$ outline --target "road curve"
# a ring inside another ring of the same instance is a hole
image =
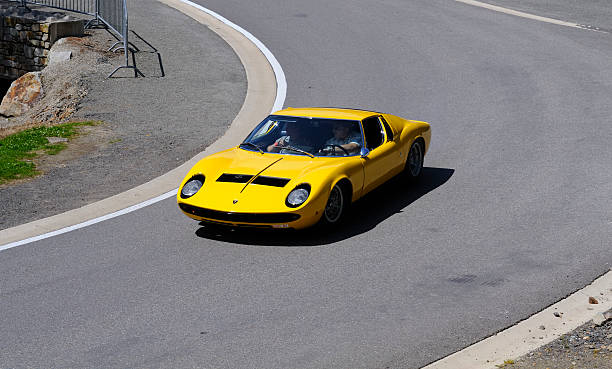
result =
[[[420,1],[333,1],[261,0],[257,4],[223,0],[207,0],[205,5],[261,38],[282,64],[288,83],[286,104],[367,107],[433,123],[433,140],[422,182],[414,187],[395,180],[356,204],[347,225],[331,234],[232,234],[219,236],[180,215],[172,198],[113,220],[1,253],[1,355],[4,366],[279,368],[417,368],[481,339],[553,303],[608,271],[612,262],[611,164],[612,69],[609,35],[536,22],[444,0]]]
[[[188,1],[174,0],[160,0],[160,2],[176,9],[207,27],[213,28],[217,34],[230,46],[240,59],[244,66],[248,82],[247,93],[242,106],[226,132],[203,151],[178,167],[139,186],[99,201],[59,214],[9,228],[0,230],[0,251],[82,228],[141,208],[155,202],[175,196],[177,185],[189,169],[203,157],[238,144],[250,130],[253,118],[260,119],[282,107],[286,93],[286,82],[282,68],[267,48],[258,40],[245,30],[203,7]]]

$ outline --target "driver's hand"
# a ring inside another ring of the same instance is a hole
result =
[[[280,139],[277,143],[276,146],[278,146],[283,147],[287,145],[287,140],[285,137],[284,139]]]
[[[325,147],[321,149],[321,152],[325,154],[330,155],[334,153],[335,152],[335,148],[330,146],[325,146]]]

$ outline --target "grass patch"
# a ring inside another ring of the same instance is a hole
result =
[[[78,135],[78,126],[92,126],[100,123],[93,121],[88,121],[84,122],[78,122],[68,123],[50,127],[38,127],[25,130],[0,139],[0,185],[12,180],[32,177],[39,174],[34,164],[31,160],[37,155],[35,151],[44,150],[45,154],[53,155],[57,154],[67,146],[63,143],[51,144],[50,145],[46,137],[55,137],[70,138]]]
[[[504,363],[502,364],[495,365],[496,367],[501,368],[505,368],[509,365],[514,365],[515,363],[515,361],[511,359],[504,360]]]

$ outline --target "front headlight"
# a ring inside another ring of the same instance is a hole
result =
[[[200,174],[193,176],[190,180],[186,182],[181,191],[181,198],[188,198],[192,196],[200,190],[204,183],[205,179],[204,175]]]
[[[303,204],[307,200],[310,193],[310,185],[306,184],[301,184],[291,191],[287,197],[286,202],[287,207],[297,207]]]

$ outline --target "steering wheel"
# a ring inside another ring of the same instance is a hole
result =
[[[335,144],[326,144],[321,151],[327,153],[334,153],[336,152],[335,149],[337,147],[341,149],[344,152],[345,156],[349,156],[350,155],[348,151],[346,149],[339,145]],[[327,149],[330,148],[331,150]]]

